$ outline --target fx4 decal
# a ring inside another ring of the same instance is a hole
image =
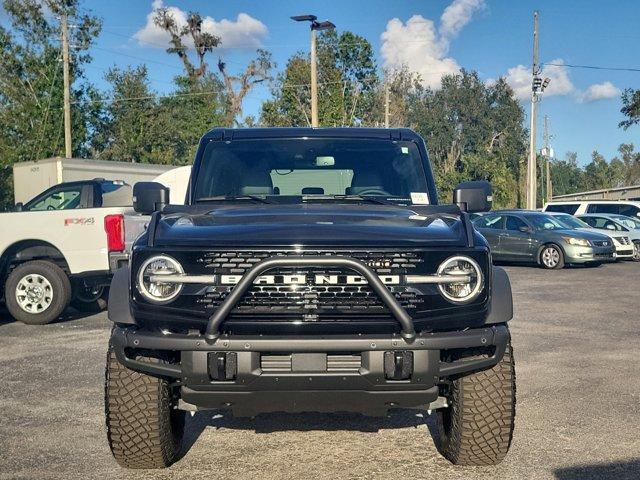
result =
[[[77,225],[94,225],[95,223],[95,218],[93,217],[81,217],[79,218],[65,218],[64,221],[64,226]]]

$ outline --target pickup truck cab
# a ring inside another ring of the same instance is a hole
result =
[[[234,415],[251,417],[264,412],[354,412],[381,417],[393,408],[415,408],[438,411],[438,449],[455,464],[484,465],[500,463],[510,447],[515,415],[515,373],[508,324],[512,316],[511,288],[505,270],[492,266],[489,245],[471,224],[468,213],[489,210],[492,190],[487,182],[465,182],[454,191],[454,203],[440,206],[425,143],[409,129],[326,128],[274,128],[270,129],[214,129],[202,137],[188,184],[186,205],[167,205],[169,193],[161,184],[137,183],[134,188],[135,208],[140,213],[153,213],[147,231],[134,242],[130,264],[116,272],[109,292],[109,318],[114,324],[107,354],[105,397],[107,436],[114,457],[123,467],[160,469],[177,460],[182,452],[185,412],[213,409],[230,410]]]
[[[15,212],[0,214],[3,232],[0,238],[0,294],[10,314],[17,320],[30,324],[44,324],[55,320],[71,302],[79,309],[94,309],[104,305],[104,296],[114,270],[128,260],[127,247],[144,227],[132,208],[132,188],[124,182],[99,179],[64,183],[50,188],[23,205],[17,203]]]

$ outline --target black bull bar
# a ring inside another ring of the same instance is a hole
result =
[[[401,335],[408,343],[415,340],[416,334],[411,317],[401,305],[372,269],[363,262],[353,258],[347,257],[303,256],[290,256],[281,258],[273,257],[262,261],[253,266],[241,279],[209,319],[205,333],[205,340],[212,345],[219,338],[221,325],[260,275],[273,268],[286,267],[342,267],[355,271],[363,276],[371,287],[402,327]]]

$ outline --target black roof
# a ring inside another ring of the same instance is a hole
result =
[[[236,138],[240,139],[257,138],[293,138],[306,137],[325,138],[329,137],[350,138],[360,138],[406,140],[421,141],[421,137],[412,130],[407,128],[394,129],[349,127],[327,128],[289,127],[273,127],[271,128],[242,128],[238,129],[224,128],[215,128],[207,132],[203,137],[205,139],[232,139]]]

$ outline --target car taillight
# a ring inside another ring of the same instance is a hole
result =
[[[115,215],[107,215],[104,219],[104,226],[107,237],[107,246],[109,252],[116,251],[122,251],[125,249],[124,222],[124,216],[120,213]]]

